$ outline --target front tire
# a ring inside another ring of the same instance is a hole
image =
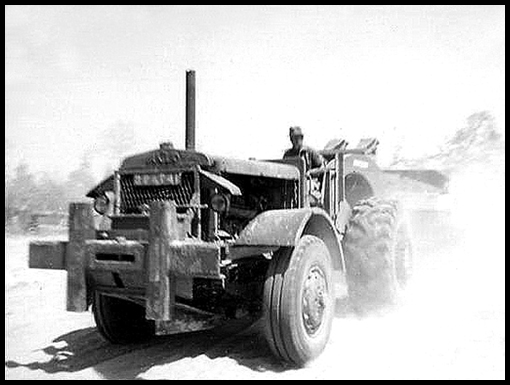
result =
[[[154,322],[145,319],[145,309],[141,306],[133,302],[95,292],[92,309],[97,328],[101,335],[110,342],[117,344],[125,344],[145,341],[155,335],[155,326]]]
[[[281,248],[273,255],[266,278],[264,289],[264,313],[263,317],[265,337],[272,351],[276,357],[297,366],[302,366],[314,359],[323,351],[328,341],[334,315],[334,288],[332,278],[333,267],[330,254],[323,241],[314,236],[304,235],[295,248]]]

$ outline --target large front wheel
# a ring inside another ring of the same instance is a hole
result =
[[[302,366],[317,357],[324,349],[328,341],[334,315],[334,288],[332,278],[333,267],[330,254],[323,241],[314,236],[304,235],[295,248],[282,248],[274,254],[269,267],[264,288],[264,327],[266,340],[274,354],[281,359],[297,366]]]

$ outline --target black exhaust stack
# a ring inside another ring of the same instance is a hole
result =
[[[195,70],[187,70],[186,73],[186,126],[185,145],[185,149],[195,151],[195,96],[196,92],[195,87]]]

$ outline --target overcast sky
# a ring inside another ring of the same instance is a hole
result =
[[[373,136],[380,138],[381,155],[388,154],[396,143],[404,143],[408,152],[422,153],[430,150],[456,129],[463,126],[468,115],[485,109],[492,112],[500,129],[504,128],[504,39],[505,19],[503,6],[80,6],[23,6],[6,6],[6,161],[9,171],[20,161],[27,162],[33,171],[47,171],[57,178],[63,177],[79,164],[85,152],[91,156],[98,174],[102,172],[100,154],[106,132],[119,132],[118,127],[131,127],[134,132],[134,152],[156,148],[161,141],[172,140],[178,148],[184,146],[184,93],[185,69],[192,68],[197,71],[197,148],[205,152],[236,157],[276,158],[281,156],[288,143],[288,126],[297,124],[303,127],[307,144],[320,148],[332,137],[346,138],[355,145],[360,137]]]

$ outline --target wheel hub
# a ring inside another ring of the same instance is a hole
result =
[[[304,282],[304,285],[302,297],[302,320],[307,334],[314,335],[320,327],[323,321],[326,306],[327,294],[328,296],[326,281],[324,274],[318,266],[314,266],[310,270]]]

